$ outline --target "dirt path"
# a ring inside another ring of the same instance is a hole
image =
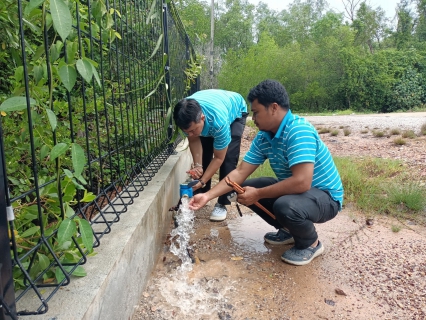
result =
[[[326,249],[325,254],[306,266],[296,267],[282,262],[280,256],[289,246],[274,246],[263,243],[263,233],[274,230],[246,208],[242,208],[244,215],[240,218],[235,207],[231,205],[227,220],[219,223],[209,222],[209,215],[215,201],[196,213],[191,241],[194,263],[189,273],[179,272],[180,260],[169,251],[170,240],[165,243],[164,254],[160,256],[156,269],[142,297],[133,319],[317,319],[426,319],[426,229],[409,221],[400,221],[378,216],[371,222],[349,205],[333,220],[317,226],[319,236]],[[426,140],[422,138],[412,139],[402,150],[392,144],[392,137],[376,138],[371,133],[362,133],[355,128],[365,126],[366,118],[359,122],[344,122],[342,118],[334,124],[324,117],[310,120],[316,126],[353,126],[351,136],[341,134],[335,137],[328,135],[322,137],[334,155],[364,156],[369,155],[402,159],[408,169],[424,174],[426,161]],[[251,133],[248,129],[243,149],[248,147]],[[414,124],[410,121],[400,128],[407,130]],[[399,232],[392,232],[392,227],[402,228]],[[417,130],[419,124],[415,124],[413,130]],[[370,125],[373,130],[377,125]]]

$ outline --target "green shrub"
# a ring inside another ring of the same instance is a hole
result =
[[[335,130],[332,130],[330,134],[332,135],[330,136],[337,136],[339,132],[337,129],[333,129]]]
[[[383,131],[373,131],[373,136],[379,138],[383,137],[385,136],[385,132]]]
[[[391,186],[388,191],[388,197],[391,202],[396,205],[403,205],[407,208],[414,211],[422,211],[425,207],[426,203],[426,199],[424,196],[426,193],[426,189],[417,182],[410,182],[406,184],[400,183],[396,183]]]
[[[402,137],[405,138],[414,139],[416,136],[413,130],[405,130],[404,132],[403,130]]]
[[[397,137],[399,138],[396,138],[392,141],[397,145],[404,145],[406,144],[406,140],[405,140],[401,137]]]
[[[331,130],[328,128],[321,128],[319,132],[318,131],[319,134],[330,133]]]
[[[392,232],[396,233],[400,231],[401,229],[401,227],[400,226],[392,225],[391,229],[392,231]]]
[[[426,135],[426,123],[425,123],[421,126],[420,133],[422,135]]]
[[[398,135],[402,132],[397,128],[393,128],[395,129],[391,129],[390,132],[391,135]]]

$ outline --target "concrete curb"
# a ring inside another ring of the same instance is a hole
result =
[[[177,154],[170,157],[125,213],[120,216],[120,221],[113,225],[111,233],[101,238],[101,245],[95,249],[97,255],[88,258],[88,262],[83,266],[87,272],[87,276],[82,278],[73,277],[71,283],[57,292],[48,303],[49,309],[45,315],[19,317],[22,319],[34,320],[49,319],[54,320],[98,319],[107,320],[130,319],[134,313],[142,293],[155,266],[171,220],[171,213],[167,210],[178,203],[179,197],[179,184],[183,182],[187,176],[185,172],[190,166],[192,159],[188,148],[184,143],[179,146]],[[17,309],[22,310],[28,304],[38,303],[30,299],[18,304]]]

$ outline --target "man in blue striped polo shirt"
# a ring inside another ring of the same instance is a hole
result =
[[[266,242],[273,244],[295,244],[282,254],[281,260],[294,265],[305,265],[324,252],[324,245],[319,241],[314,223],[323,223],[335,217],[342,207],[343,199],[343,187],[339,174],[329,151],[314,128],[308,121],[293,114],[289,108],[289,100],[286,90],[279,82],[272,80],[265,80],[251,90],[248,97],[252,107],[253,121],[260,130],[240,165],[228,175],[230,180],[242,185],[246,191],[238,197],[238,202],[249,207],[268,223],[279,231],[267,233],[264,238]],[[195,195],[190,202],[190,208],[196,210],[202,207],[211,199],[232,189],[223,180],[207,193]],[[267,177],[245,180],[267,158],[277,178]],[[275,219],[256,206],[256,201],[274,214]]]
[[[191,171],[193,178],[201,181],[193,187],[194,194],[208,191],[211,187],[211,177],[219,170],[219,179],[221,180],[236,168],[239,159],[241,139],[244,130],[247,114],[247,105],[243,97],[235,92],[213,89],[199,91],[188,97],[178,102],[174,108],[173,116],[176,124],[187,135],[193,160]],[[225,205],[230,204],[226,194],[219,197],[210,217],[211,221],[222,221],[226,219],[227,211]]]

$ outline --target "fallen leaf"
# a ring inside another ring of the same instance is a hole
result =
[[[336,294],[341,295],[347,296],[345,292],[342,290],[338,288],[335,289]]]
[[[231,261],[232,260],[236,261],[243,260],[243,257],[231,257]]]

